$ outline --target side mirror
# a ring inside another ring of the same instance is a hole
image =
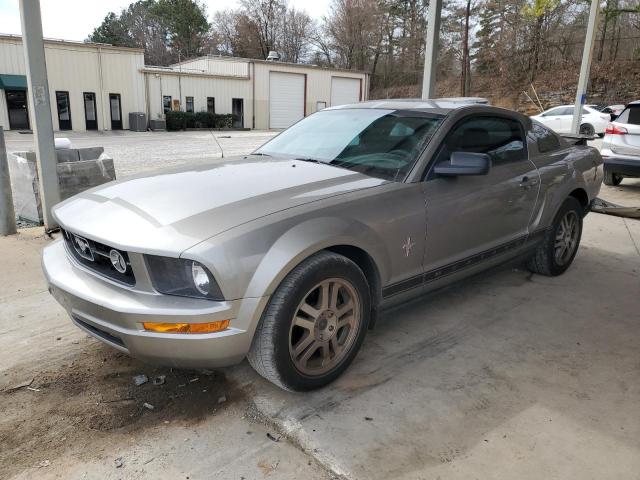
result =
[[[480,153],[464,152],[453,152],[450,157],[450,161],[438,163],[434,168],[434,174],[442,176],[487,175],[491,167],[491,159],[489,155]]]

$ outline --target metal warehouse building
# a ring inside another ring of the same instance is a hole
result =
[[[285,128],[304,117],[325,107],[367,100],[370,79],[367,73],[272,61],[210,56],[185,61],[169,67],[144,66],[144,50],[106,45],[58,40],[44,40],[54,129],[79,131],[128,129],[130,112],[144,112],[150,120],[162,119],[167,110],[200,111],[234,115],[234,126],[240,128],[273,129]],[[30,125],[24,57],[21,36],[0,35],[0,123],[5,129],[28,130]]]

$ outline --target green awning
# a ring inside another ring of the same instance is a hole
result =
[[[27,90],[27,81],[26,76],[22,75],[8,74],[0,74],[0,89],[9,90]]]

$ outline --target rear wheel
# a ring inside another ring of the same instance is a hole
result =
[[[574,197],[568,197],[557,213],[552,225],[546,232],[543,240],[529,261],[527,266],[532,272],[547,276],[556,276],[565,272],[571,264],[577,252],[581,238],[583,211],[582,205]]]
[[[364,338],[368,325],[371,309],[369,288],[363,273],[355,263],[343,256],[330,252],[319,252],[303,262],[287,275],[271,298],[256,331],[248,357],[249,362],[258,373],[273,383],[287,390],[302,391],[322,387],[337,378],[348,366],[356,355]]]
[[[610,171],[605,170],[604,174],[604,178],[603,183],[604,181],[605,185],[612,186],[618,186],[621,182],[623,178],[622,176],[617,174]]]
[[[589,124],[584,124],[580,126],[580,128],[579,133],[583,135],[592,136],[594,136],[595,132],[593,125]]]

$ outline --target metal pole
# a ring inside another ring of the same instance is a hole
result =
[[[431,0],[429,3],[428,12],[424,68],[422,94],[423,99],[435,98],[436,94],[436,78],[438,45],[441,20],[442,0]]]
[[[0,126],[0,235],[6,236],[16,233],[16,226],[10,178],[8,168],[6,149],[4,138],[3,126]]]
[[[40,194],[44,224],[46,230],[54,229],[57,225],[51,214],[51,207],[60,201],[59,188],[57,174],[57,160],[55,151],[49,91],[47,76],[39,0],[19,0],[24,52],[28,83],[30,116],[34,135],[37,164],[39,176]]]
[[[591,4],[589,18],[584,46],[581,66],[574,107],[574,111],[571,132],[578,135],[580,127],[582,114],[582,107],[586,101],[586,94],[588,83],[596,31],[599,18],[600,4],[600,0],[591,0]]]

